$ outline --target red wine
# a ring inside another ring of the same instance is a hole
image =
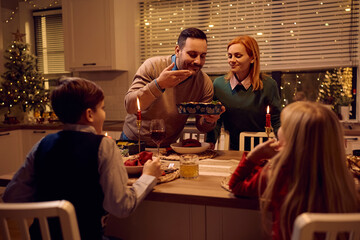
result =
[[[162,142],[166,135],[165,131],[161,130],[153,130],[151,133],[151,138],[156,144],[160,144]]]

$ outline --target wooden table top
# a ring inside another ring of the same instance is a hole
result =
[[[189,180],[180,178],[173,181],[156,185],[151,193],[147,196],[146,200],[160,201],[181,203],[194,204],[228,207],[251,209],[258,209],[258,199],[242,198],[236,197],[221,186],[221,182],[224,178],[224,176],[220,176],[200,175],[200,176],[196,179]],[[219,160],[240,160],[243,152],[235,151],[229,151],[217,150],[218,155],[212,159]]]
[[[242,198],[236,197],[221,186],[221,182],[224,178],[224,176],[219,176],[201,175],[196,179],[187,180],[180,178],[166,183],[162,183],[155,186],[153,191],[146,197],[147,200],[171,202],[191,204],[195,204],[217,206],[250,209],[258,209],[258,199]],[[238,151],[227,151],[217,150],[218,155],[212,159],[217,160],[241,160],[242,153]],[[0,176],[0,186],[6,186],[14,174],[10,173]]]

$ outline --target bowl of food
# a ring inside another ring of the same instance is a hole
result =
[[[203,142],[201,143],[196,140],[192,139],[187,139],[182,142],[176,143],[171,144],[170,147],[176,152],[181,154],[200,153],[205,151],[210,147],[210,143]],[[191,140],[193,141],[188,141]]]
[[[141,174],[143,170],[143,166],[146,162],[147,161],[152,158],[153,153],[148,151],[143,151],[136,155],[125,158],[123,158],[124,160],[124,164],[128,174],[131,175]]]
[[[222,105],[220,101],[213,101],[208,103],[202,102],[182,102],[184,103],[177,104],[178,112],[181,114],[191,114],[210,115],[216,115],[220,114]]]

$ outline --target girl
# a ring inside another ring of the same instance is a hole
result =
[[[330,110],[318,103],[310,102],[296,102],[287,106],[281,113],[281,126],[278,132],[278,143],[273,139],[259,145],[248,154],[244,153],[243,158],[231,178],[229,185],[235,195],[246,196],[260,196],[260,208],[264,219],[267,212],[271,211],[273,215],[272,239],[290,239],[295,218],[301,213],[306,212],[340,213],[355,212],[359,210],[359,198],[355,186],[354,180],[347,168],[342,128],[336,115]],[[264,163],[265,159],[270,159],[268,163]]]

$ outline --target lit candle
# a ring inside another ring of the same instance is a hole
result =
[[[137,120],[141,120],[141,112],[139,99],[137,96],[137,108],[138,106],[137,115]]]
[[[266,122],[266,127],[270,127],[271,123],[271,116],[269,112],[270,112],[270,109],[268,105],[267,107]]]
[[[105,136],[111,139],[112,139],[112,137],[107,135],[109,134],[106,132],[105,131]]]

